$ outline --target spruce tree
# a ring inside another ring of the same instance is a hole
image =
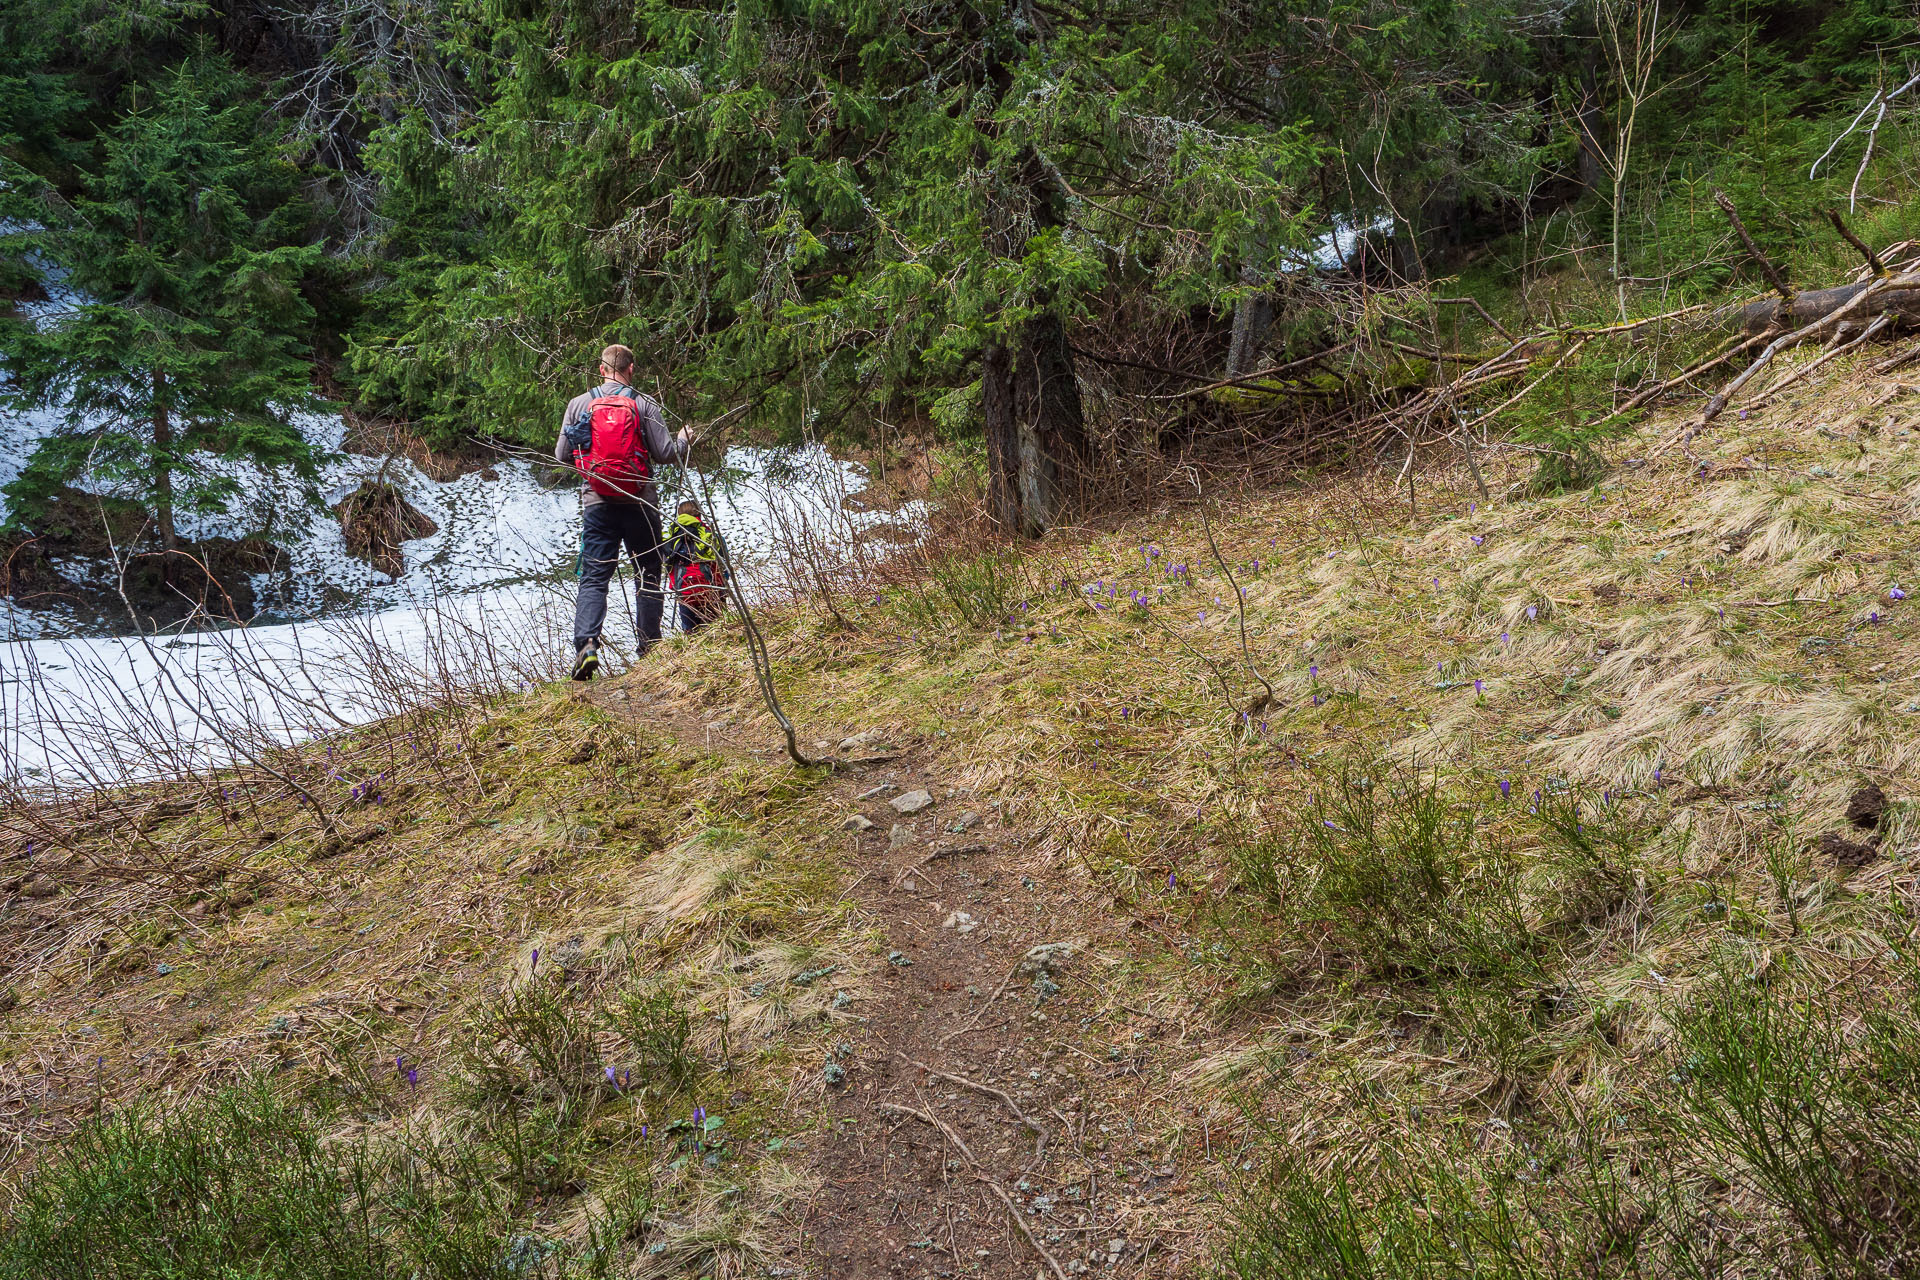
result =
[[[15,318],[0,325],[0,358],[12,379],[6,397],[13,409],[55,409],[60,427],[42,441],[9,492],[13,523],[30,523],[47,500],[78,479],[142,503],[166,552],[179,548],[178,514],[220,512],[239,488],[230,463],[247,462],[315,479],[315,453],[293,421],[296,412],[317,406],[306,340],[313,313],[301,284],[319,263],[321,249],[307,243],[308,210],[249,83],[221,58],[201,53],[128,94],[127,109],[99,140],[97,156],[71,205],[49,196],[39,225],[10,225],[3,248],[31,252],[80,299],[34,322]]]

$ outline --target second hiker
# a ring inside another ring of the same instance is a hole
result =
[[[675,518],[666,535],[666,554],[671,584],[678,602],[679,623],[683,632],[690,634],[719,617],[726,607],[726,576],[714,534],[704,522],[700,507],[693,501],[684,501],[678,506]]]
[[[657,464],[685,462],[693,441],[687,429],[670,436],[658,403],[633,388],[634,357],[628,346],[606,346],[599,360],[600,385],[571,399],[563,413],[555,460],[576,467],[584,478],[581,545],[577,569],[579,583],[573,631],[575,654],[571,672],[575,680],[590,680],[597,673],[609,584],[624,549],[636,567],[638,653],[643,654],[660,639],[664,599],[661,584],[663,561],[662,531],[652,470]]]

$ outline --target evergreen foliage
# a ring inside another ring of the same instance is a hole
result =
[[[242,461],[313,478],[315,458],[293,417],[316,404],[306,341],[313,310],[301,287],[323,251],[308,240],[308,211],[246,79],[216,55],[200,54],[129,93],[127,109],[100,139],[100,153],[71,205],[49,200],[40,226],[13,224],[8,247],[35,254],[70,298],[35,321],[15,319],[0,329],[0,354],[12,379],[8,398],[16,408],[58,408],[62,421],[8,491],[16,521],[83,475],[144,503],[167,550],[178,545],[176,513],[219,511],[239,487],[231,464]]]
[[[1804,258],[1819,212],[1841,202],[1883,243],[1920,228],[1901,178],[1916,150],[1906,104],[1893,110],[1851,202],[1865,135],[1847,140],[1813,180],[1807,172],[1873,90],[1901,83],[1915,22],[1895,0],[1352,0],[1237,6],[1217,0],[914,1],[750,0],[724,9],[672,0],[325,0],[306,9],[96,0],[0,0],[0,213],[10,228],[0,290],[32,291],[23,208],[94,200],[129,101],[157,102],[206,43],[232,58],[255,121],[225,182],[262,208],[289,201],[291,170],[265,151],[286,140],[330,254],[299,269],[311,315],[282,314],[264,329],[342,358],[327,368],[364,413],[402,420],[438,445],[482,435],[544,446],[556,399],[579,390],[605,340],[628,341],[669,408],[775,436],[859,440],[905,427],[985,446],[1008,511],[1047,476],[1013,477],[1006,457],[1031,445],[1058,462],[1117,445],[1078,400],[1087,361],[1164,350],[1177,378],[1204,380],[1295,359],[1354,333],[1426,347],[1434,320],[1391,300],[1354,305],[1323,288],[1330,275],[1381,283],[1458,273],[1457,291],[1536,324],[1527,280],[1560,271],[1585,279],[1595,314],[1739,285],[1750,271],[1708,196],[1729,191],[1767,253]],[[303,237],[263,228],[248,249],[292,249]],[[1363,396],[1424,375],[1376,368]],[[41,476],[70,473],[50,455]]]

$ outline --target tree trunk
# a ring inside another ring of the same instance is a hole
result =
[[[995,521],[1002,529],[1038,538],[1056,523],[1064,498],[1084,484],[1091,455],[1073,361],[1064,328],[1057,316],[1045,312],[1025,322],[1015,354],[1000,345],[988,346],[982,358],[983,410],[989,458],[989,502]]]
[[[1018,433],[1014,412],[1013,367],[1010,353],[1004,345],[995,343],[987,346],[982,353],[982,403],[989,472],[988,496],[990,516],[1001,529],[1011,531],[1021,527],[1018,479]]]
[[[1393,223],[1390,245],[1393,271],[1399,281],[1406,283],[1417,283],[1427,279],[1427,272],[1412,224],[1408,220],[1396,218]]]
[[[166,384],[164,374],[156,370],[153,375],[154,402],[152,422],[154,438],[153,465],[154,501],[157,527],[168,559],[163,569],[171,582],[171,558],[178,550],[178,539],[175,527],[172,476],[173,463],[172,452],[173,437],[165,400]]]
[[[1238,377],[1258,367],[1257,354],[1271,324],[1272,314],[1271,297],[1264,292],[1241,299],[1236,305],[1226,373],[1227,378]],[[1250,264],[1241,269],[1241,283],[1252,285],[1258,282],[1258,273]]]

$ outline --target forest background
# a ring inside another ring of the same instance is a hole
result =
[[[1856,260],[1820,218],[1838,208],[1882,245],[1912,231],[1911,132],[1901,109],[1914,16],[1897,0],[1585,0],[1039,3],[513,3],[500,0],[334,0],[308,7],[139,0],[0,0],[0,292],[29,304],[61,280],[90,300],[52,323],[15,319],[0,332],[14,406],[65,406],[68,428],[43,443],[8,495],[17,532],[89,469],[138,493],[170,548],[175,505],[219,510],[233,481],[191,460],[225,455],[312,474],[294,415],[325,399],[447,450],[482,441],[540,448],[602,342],[627,341],[670,411],[758,438],[871,447],[933,440],[976,471],[999,523],[1037,534],[1071,504],[1209,439],[1407,448],[1355,424],[1486,357],[1473,349],[1522,326],[1568,327],[1664,312],[1760,278],[1712,198],[1730,196],[1760,251],[1817,284]],[[1442,428],[1500,402],[1502,435],[1541,452],[1551,484],[1577,479],[1595,444],[1630,420],[1620,406],[1700,351],[1671,325],[1637,333],[1631,350],[1534,345],[1445,403]],[[1537,364],[1558,380],[1522,405]]]

